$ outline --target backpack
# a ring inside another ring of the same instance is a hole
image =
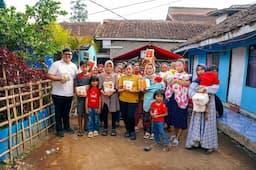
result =
[[[216,94],[215,96],[215,105],[217,113],[217,117],[222,117],[224,110],[224,108],[222,102],[218,96]]]

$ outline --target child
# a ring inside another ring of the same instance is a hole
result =
[[[208,120],[208,111],[207,105],[209,101],[209,94],[206,93],[206,89],[205,87],[214,85],[215,84],[219,84],[219,81],[217,75],[215,71],[216,67],[214,66],[210,66],[212,67],[209,67],[208,71],[200,75],[197,79],[197,82],[198,80],[200,86],[197,89],[197,93],[192,97],[193,103],[193,114],[195,114],[199,112],[205,112],[205,120]]]
[[[143,118],[143,126],[145,131],[144,138],[144,139],[148,139],[148,138],[152,140],[154,139],[154,135],[151,131],[151,119],[150,112],[149,114],[151,104],[154,100],[153,96],[155,91],[160,90],[158,89],[163,89],[163,84],[158,82],[159,76],[157,77],[155,74],[155,68],[153,64],[147,64],[145,67],[145,72],[144,70],[145,75],[143,78],[144,80],[148,82],[146,86],[140,89],[143,93],[144,91],[143,106],[143,111],[144,109]],[[155,79],[156,77],[156,81]]]
[[[81,93],[82,89],[86,92],[87,88],[88,88],[91,75],[90,75],[88,71],[89,67],[87,61],[81,61],[80,63],[80,67],[82,71],[82,72],[77,75],[75,79],[75,89],[77,97],[77,105],[78,123],[79,129],[78,136],[83,136],[83,132],[86,126],[86,120],[88,119],[85,119],[86,114],[85,113],[85,101],[86,95],[85,93]],[[84,128],[83,125],[83,118],[84,120]],[[81,91],[77,90],[80,89]]]
[[[151,118],[152,116],[154,135],[154,139],[156,143],[156,144],[160,144],[160,134],[163,139],[166,147],[164,150],[168,151],[168,150],[170,146],[170,142],[167,135],[164,130],[164,119],[168,114],[167,108],[165,104],[163,103],[164,93],[162,90],[158,90],[154,93],[154,97],[155,101],[151,104],[150,112]]]
[[[90,138],[94,136],[98,136],[99,132],[99,115],[101,112],[101,96],[100,91],[98,87],[99,82],[99,78],[96,76],[92,76],[90,80],[90,87],[87,91],[87,96],[85,104],[86,113],[88,114],[87,127],[88,133],[88,137]]]

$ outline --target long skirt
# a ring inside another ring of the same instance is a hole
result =
[[[204,115],[204,113],[202,113],[192,114],[186,142],[186,148],[196,147],[201,146],[202,148],[209,149],[217,149],[218,147],[217,125],[216,122],[216,111],[215,107],[214,96],[212,95],[210,99],[208,116],[208,120],[205,120]]]
[[[188,109],[183,109],[179,107],[174,97],[174,95],[172,95],[172,96],[168,101],[167,99],[166,104],[168,108],[168,115],[166,119],[167,124],[172,125],[177,128],[184,129],[188,128],[187,127],[187,123]]]

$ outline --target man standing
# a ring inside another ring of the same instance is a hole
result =
[[[71,61],[72,57],[72,53],[71,49],[67,48],[65,48],[62,52],[62,59],[53,63],[52,65],[49,69],[47,74],[48,78],[52,80],[52,97],[55,108],[55,116],[56,126],[57,136],[62,137],[64,137],[64,130],[67,132],[73,132],[73,131],[70,127],[69,117],[69,113],[74,92],[74,79],[76,75],[78,72],[77,66],[73,63]]]

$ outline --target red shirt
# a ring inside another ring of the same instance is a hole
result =
[[[153,114],[160,115],[161,115],[168,112],[168,110],[165,104],[164,103],[160,103],[154,102],[151,104],[151,109],[153,113]],[[163,117],[156,118],[152,117],[154,123],[155,122],[164,122],[164,117],[165,119],[164,115]]]
[[[88,89],[87,92],[87,99],[88,103],[87,103],[89,108],[99,108],[100,90],[96,87],[92,87]]]
[[[217,76],[216,73],[210,72],[206,72],[204,73],[198,77],[199,82],[200,80],[200,85],[205,86],[212,86],[214,84],[219,84],[219,81]]]

